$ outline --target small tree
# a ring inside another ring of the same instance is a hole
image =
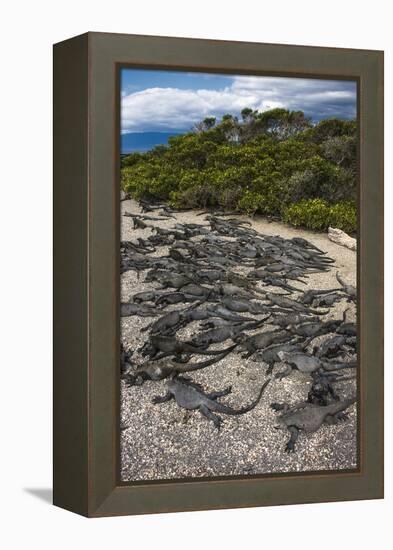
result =
[[[216,122],[216,117],[206,117],[204,120],[194,125],[194,128],[197,133],[200,133],[205,132],[209,130],[215,126]]]

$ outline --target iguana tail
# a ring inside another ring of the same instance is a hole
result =
[[[342,287],[345,287],[346,285],[344,281],[341,277],[338,271],[336,273],[336,278],[338,282],[339,282]]]
[[[252,410],[260,401],[265,389],[269,383],[271,379],[269,378],[263,384],[257,398],[250,404],[246,406],[239,409],[234,409],[222,403],[215,402],[215,406],[213,410],[224,414],[231,415],[238,415],[246,413]]]
[[[351,405],[357,401],[356,397],[350,397],[352,398],[345,399],[341,401],[336,402],[326,406],[327,409],[329,409],[330,414],[335,414],[338,412],[344,411],[346,409]]]
[[[184,349],[184,353],[191,353],[199,355],[216,355],[214,356],[220,355],[223,353],[231,351],[234,349],[234,346],[231,346],[222,350],[209,350],[204,348],[200,349],[190,344],[186,343],[185,342]]]
[[[328,372],[336,371],[338,370],[350,368],[357,368],[357,361],[352,361],[350,362],[344,362],[338,363],[328,364],[325,362],[323,362],[323,369]]]
[[[272,314],[271,313],[257,321],[254,321],[244,325],[242,328],[242,331],[250,330],[258,328],[262,325],[263,325],[266,320],[270,318]]]
[[[220,361],[228,355],[232,351],[236,348],[238,344],[234,344],[223,351],[220,355],[216,355],[212,358],[207,360],[192,364],[185,364],[174,367],[174,371],[179,374],[180,373],[189,372],[197,370],[202,369],[215,363]]]

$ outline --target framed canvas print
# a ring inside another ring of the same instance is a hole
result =
[[[54,46],[54,504],[89,517],[130,514],[383,498],[383,52],[96,33],[87,33]]]

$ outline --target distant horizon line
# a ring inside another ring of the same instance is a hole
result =
[[[125,131],[121,130],[120,133],[121,136],[125,135],[134,134],[143,134],[152,133],[159,134],[157,133],[164,134],[173,133],[180,134],[185,133],[192,132],[194,124],[193,124],[187,129],[175,128],[173,129],[169,128],[165,130],[162,129],[158,130],[129,130]],[[336,119],[339,120],[352,121],[356,122],[358,117],[346,117],[333,116],[329,117],[326,117],[318,119],[311,119],[311,124],[316,125],[325,120],[332,120]],[[216,118],[215,116],[211,118]]]

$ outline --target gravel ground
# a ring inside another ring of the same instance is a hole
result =
[[[293,403],[306,399],[310,384],[310,377],[294,370],[289,377],[279,380],[273,379],[268,386],[260,403],[249,413],[236,417],[222,416],[224,422],[220,431],[196,411],[189,412],[178,407],[174,401],[154,406],[151,401],[154,396],[166,394],[165,380],[157,382],[149,381],[140,386],[129,387],[121,382],[121,424],[128,427],[121,432],[121,479],[125,482],[147,480],[263,474],[285,472],[319,471],[357,468],[356,423],[356,406],[348,408],[348,421],[332,426],[325,425],[314,434],[300,434],[295,453],[288,454],[283,451],[289,436],[288,432],[273,428],[277,425],[276,414],[269,406],[273,401]],[[234,352],[217,364],[193,373],[192,378],[209,390],[220,390],[232,385],[232,393],[221,400],[234,407],[243,406],[254,399],[266,377],[264,364],[241,358],[240,354]],[[328,272],[310,275],[307,285],[299,285],[304,291],[308,288],[337,288],[335,274],[338,270],[346,282],[356,285],[356,253],[331,242],[326,235],[298,229],[255,216],[251,226],[262,234],[279,235],[285,238],[304,237],[335,259],[334,267]],[[140,329],[150,324],[154,319],[133,316],[121,319],[122,341],[127,349],[137,350],[147,338],[147,333],[141,333]],[[139,279],[133,270],[122,274],[121,289],[122,301],[128,301],[133,294],[156,287],[156,283],[143,283],[143,273]],[[150,229],[133,230],[131,218],[122,217],[122,240],[133,240],[139,237],[148,238]],[[198,211],[176,214],[176,221],[182,223],[203,223],[204,216],[197,216]],[[338,391],[344,398],[356,392],[355,381],[347,381],[337,386]],[[199,323],[195,322],[178,332],[179,339],[185,340],[197,332]],[[348,304],[341,300],[324,319],[341,317]],[[133,201],[122,201],[122,211],[141,213],[138,205]],[[162,227],[174,227],[175,219],[147,222]],[[144,361],[135,350],[133,360],[138,363]],[[221,349],[230,345],[229,341],[211,347]],[[166,254],[166,247],[160,247],[154,255]],[[273,373],[283,370],[284,364],[276,364]],[[354,320],[356,313],[352,304],[349,317]],[[314,344],[324,340],[321,336]]]

